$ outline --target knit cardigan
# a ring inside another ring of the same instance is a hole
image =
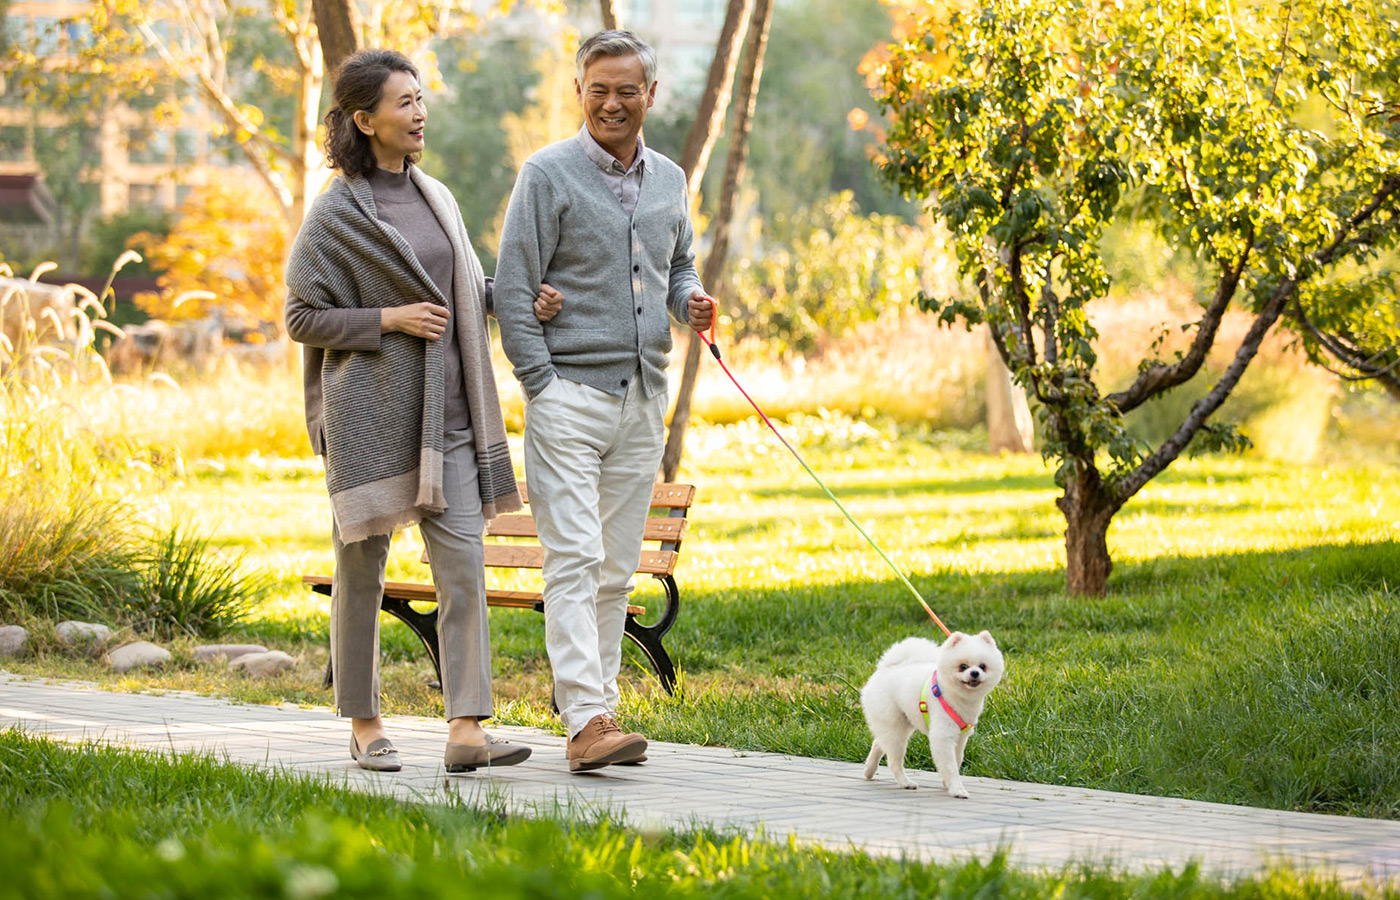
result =
[[[667,357],[672,343],[669,316],[684,325],[687,321],[687,301],[693,291],[704,290],[695,270],[685,177],[679,166],[655,151],[644,147],[644,172],[634,213],[628,214],[578,140],[572,137],[540,149],[527,160],[518,177],[505,214],[493,297],[504,349],[527,396],[534,397],[557,375],[621,397],[640,365],[643,395],[650,398],[665,388]],[[533,314],[533,303],[542,281],[561,291],[566,301],[553,320],[541,324]]]
[[[352,175],[337,177],[311,207],[293,245],[287,269],[287,288],[300,302],[317,309],[374,310],[423,302],[452,305],[475,439],[483,515],[488,518],[521,508],[496,390],[485,317],[484,276],[454,198],[444,185],[412,166],[410,174],[452,243],[454,259],[452,298],[442,296],[399,231],[378,219],[368,180]],[[378,352],[305,346],[307,420],[313,449],[324,454],[328,488],[342,541],[353,542],[415,523],[446,508],[442,487],[444,350],[441,343],[397,332],[382,334]]]

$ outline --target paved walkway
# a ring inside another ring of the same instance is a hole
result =
[[[1400,822],[1287,812],[978,778],[966,779],[972,798],[961,802],[943,792],[932,772],[913,772],[919,791],[899,790],[883,768],[873,783],[863,780],[860,764],[653,742],[644,767],[611,767],[581,776],[567,773],[561,737],[529,729],[498,728],[493,731],[533,746],[535,753],[525,764],[492,772],[448,777],[440,762],[446,727],[439,720],[389,716],[387,724],[406,766],[392,775],[364,773],[347,758],[348,728],[328,710],[239,704],[186,693],[120,694],[86,685],[25,680],[0,671],[0,728],[17,727],[58,740],[95,741],[165,752],[201,752],[249,766],[326,777],[349,786],[429,802],[454,794],[522,812],[561,808],[613,811],[637,827],[687,828],[701,823],[781,838],[791,835],[830,847],[945,861],[987,855],[1006,845],[1016,865],[1057,869],[1073,861],[1106,861],[1134,871],[1182,866],[1194,858],[1215,875],[1247,874],[1276,861],[1335,874],[1349,884],[1400,883]]]

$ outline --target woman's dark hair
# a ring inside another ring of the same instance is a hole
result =
[[[334,105],[325,116],[326,134],[324,148],[329,166],[344,173],[365,176],[378,166],[368,138],[354,123],[353,116],[358,111],[374,112],[382,98],[384,85],[393,72],[406,72],[418,80],[420,74],[407,57],[393,50],[368,49],[359,51],[348,57],[337,70],[333,80]],[[407,157],[407,163],[417,163],[417,153]]]

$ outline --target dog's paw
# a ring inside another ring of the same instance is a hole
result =
[[[907,782],[900,785],[904,790],[916,790],[918,786],[912,782]]]
[[[952,797],[960,799],[968,799],[969,795],[965,788],[960,787],[952,789],[949,789],[949,793]]]

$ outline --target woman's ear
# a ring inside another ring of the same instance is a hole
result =
[[[372,136],[374,131],[369,115],[365,110],[358,110],[351,116],[358,129],[367,136]]]

